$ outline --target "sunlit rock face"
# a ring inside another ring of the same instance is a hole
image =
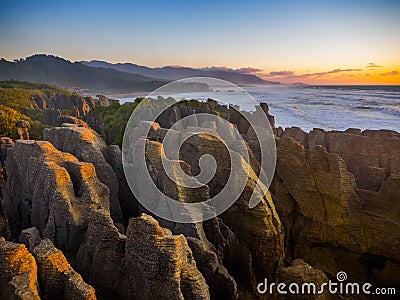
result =
[[[126,258],[126,264],[131,292],[135,298],[148,299],[162,298],[169,299],[210,299],[208,286],[203,276],[198,270],[190,248],[184,235],[172,235],[169,230],[161,228],[156,220],[150,216],[143,214],[140,218],[131,218],[127,229]]]
[[[109,213],[109,189],[97,178],[94,166],[89,163],[81,162],[69,153],[60,152],[51,143],[43,141],[18,141],[12,151],[9,151],[6,166],[8,181],[3,190],[3,206],[12,233],[16,240],[22,229],[35,226],[44,238],[49,238],[60,248],[73,251],[77,249],[82,241],[83,236],[89,221],[87,217],[93,208],[102,208]]]
[[[74,126],[70,126],[66,127],[57,127],[49,129],[45,129],[43,134],[44,139],[52,143],[54,147],[63,152],[71,153],[82,162],[87,162],[94,165],[97,176],[101,182],[109,188],[110,194],[109,193],[111,215],[115,222],[122,222],[122,213],[119,198],[119,184],[117,176],[112,167],[107,161],[105,156],[107,152],[108,147],[104,141],[96,132],[89,128]]]
[[[34,256],[37,262],[39,282],[44,299],[55,299],[59,298],[66,299],[84,299],[91,300],[96,299],[94,288],[83,281],[82,277],[71,267],[64,255],[59,249],[57,249],[49,239],[44,239],[33,250]]]
[[[28,251],[24,245],[5,241],[4,238],[0,238],[0,268],[1,272],[0,281],[0,299],[22,299],[36,300],[40,299],[38,290],[37,273],[37,265],[35,259]]]

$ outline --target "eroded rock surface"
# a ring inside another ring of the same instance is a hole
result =
[[[322,284],[327,283],[329,279],[327,277],[322,271],[314,268],[309,265],[300,259],[295,259],[290,267],[282,268],[278,269],[278,278],[280,283],[285,283],[288,287],[293,283],[297,285],[292,290],[297,292],[297,294],[291,295],[286,295],[285,298],[290,299],[335,299],[334,295],[330,295],[327,287],[324,288],[324,293],[318,293],[321,289]],[[310,288],[311,293],[307,295],[300,295],[303,288],[304,283],[308,284],[312,284],[311,287],[306,289],[307,292]],[[314,291],[315,290],[314,294],[310,294]],[[314,290],[313,284],[316,288]]]
[[[172,235],[170,231],[162,229],[154,218],[143,214],[140,218],[131,218],[127,229],[126,260],[128,276],[133,296],[138,299],[210,299],[208,287],[204,278],[197,268],[191,251],[187,243],[186,238],[182,235]]]
[[[38,265],[39,280],[41,291],[44,295],[44,299],[96,299],[94,288],[83,281],[82,277],[71,267],[64,255],[59,249],[57,249],[49,239],[43,239],[40,243],[33,251]]]
[[[286,233],[286,251],[289,257],[300,257],[333,277],[341,270],[347,271],[354,280],[372,280],[377,283],[387,286],[400,284],[395,275],[400,271],[400,258],[398,249],[400,249],[400,201],[399,194],[395,192],[400,185],[399,169],[400,141],[399,134],[388,131],[367,131],[349,130],[345,132],[325,132],[321,130],[314,130],[307,134],[299,129],[293,128],[283,132],[278,143],[278,160],[275,179],[272,188],[275,198],[275,204],[284,224]]]
[[[33,249],[41,242],[42,238],[41,238],[39,230],[35,227],[29,227],[31,228],[23,229],[21,232],[19,236],[19,242],[25,245],[31,253],[33,253]]]
[[[92,163],[95,167],[97,176],[103,184],[108,186],[110,193],[110,204],[111,216],[115,222],[122,222],[122,213],[119,201],[119,185],[117,177],[112,167],[106,160],[103,153],[107,150],[107,146],[102,138],[95,132],[91,129],[83,127],[71,126],[66,127],[57,127],[49,129],[45,129],[43,135],[44,139],[52,143],[54,147],[61,151],[70,153],[80,160],[82,162]]]
[[[78,95],[72,94],[73,95],[61,94],[56,93],[45,98],[40,95],[35,95],[33,100],[40,109],[49,110],[69,111],[75,115],[73,116],[84,116],[95,106],[95,102],[93,98],[89,97],[83,97]]]
[[[7,137],[1,137],[0,140],[0,160],[1,166],[5,166],[4,165],[7,155],[7,151],[14,146],[14,143],[12,139]]]
[[[316,129],[307,134],[298,128],[276,129],[278,158],[276,173],[270,193],[265,186],[255,189],[258,178],[260,142],[256,141],[255,131],[233,110],[210,100],[193,107],[175,106],[159,119],[160,124],[153,123],[146,143],[145,156],[150,175],[159,189],[170,197],[182,202],[198,202],[207,200],[220,192],[227,182],[231,167],[227,160],[229,152],[220,140],[206,133],[217,126],[198,117],[184,124],[185,135],[200,126],[207,132],[188,139],[181,149],[179,161],[171,161],[173,170],[180,166],[190,177],[200,172],[199,158],[205,154],[213,155],[218,167],[214,178],[200,189],[188,189],[179,184],[181,178],[175,174],[173,180],[166,175],[160,158],[165,154],[161,143],[168,131],[178,141],[184,134],[167,130],[174,122],[197,112],[219,113],[234,124],[225,131],[238,149],[251,149],[248,163],[233,150],[240,174],[246,174],[245,187],[234,204],[220,216],[201,223],[175,223],[144,214],[137,218],[138,211],[148,213],[144,207],[138,206],[125,180],[120,149],[116,146],[107,146],[97,134],[85,126],[79,127],[75,118],[59,119],[63,126],[45,131],[45,138],[52,142],[17,141],[6,160],[7,180],[0,199],[4,212],[0,220],[0,227],[10,224],[13,239],[25,244],[36,256],[39,272],[35,271],[36,263],[25,246],[0,240],[0,271],[7,270],[0,279],[0,292],[6,291],[7,299],[38,299],[37,276],[44,298],[93,299],[95,289],[101,293],[114,293],[123,299],[258,299],[255,286],[265,278],[270,282],[314,282],[318,284],[335,277],[338,271],[346,271],[351,281],[369,281],[381,286],[399,286],[400,212],[398,189],[400,185],[400,134],[389,131],[363,131],[352,129],[342,132],[327,132]],[[256,113],[264,113],[273,126],[275,121],[264,104]],[[252,192],[261,202],[250,210],[249,203]]]
[[[114,225],[112,220],[105,210],[93,210],[87,216],[90,220],[86,231],[83,235],[83,241],[78,250],[76,258],[76,270],[91,284],[97,289],[108,291],[112,290],[117,292],[122,299],[127,299],[128,291],[128,283],[126,275],[125,262],[125,252],[126,236],[118,232],[118,228]]]
[[[28,251],[24,245],[14,243],[7,241],[0,237],[0,299],[9,300],[7,299],[36,300],[40,299],[38,290],[37,275],[37,266],[34,258]]]
[[[17,129],[16,136],[17,139],[29,140],[30,138],[29,134],[29,130],[31,126],[29,122],[25,120],[22,120],[16,124]]]
[[[60,152],[51,143],[43,141],[18,141],[10,153],[6,163],[7,177],[10,179],[4,187],[2,204],[10,225],[13,236],[17,239],[21,230],[34,226],[38,229],[43,238],[50,238],[58,248],[69,250],[77,250],[81,242],[89,220],[87,216],[88,212],[95,208],[109,209],[108,188],[97,179],[94,166],[90,163],[80,162],[72,154]]]
[[[253,169],[239,154],[233,153],[235,161],[239,161],[238,168],[238,174],[248,174],[248,178],[243,191],[231,208],[221,215],[221,219],[208,222],[208,230],[200,223],[182,224],[167,222],[160,220],[161,225],[170,229],[175,234],[183,234],[189,238],[189,244],[193,249],[194,257],[199,259],[199,267],[210,286],[211,294],[215,293],[212,287],[217,286],[216,277],[220,276],[224,278],[226,287],[230,286],[231,296],[235,297],[237,283],[235,279],[239,280],[242,290],[254,291],[256,280],[267,276],[271,279],[275,277],[275,271],[284,258],[283,230],[270,195],[265,187],[257,191],[256,197],[260,198],[261,202],[254,209],[249,209],[249,202],[258,178]],[[172,198],[182,202],[205,201],[222,190],[230,174],[230,166],[225,159],[230,155],[225,146],[219,139],[206,134],[199,134],[187,139],[181,150],[182,161],[173,162],[173,166],[181,166],[187,174],[198,173],[199,169],[198,161],[203,154],[211,154],[216,161],[218,168],[213,179],[205,186],[199,189],[188,189],[179,184],[181,179],[178,175],[172,181],[165,172],[160,158],[164,155],[160,140],[164,139],[165,129],[153,123],[149,134],[154,141],[146,141],[146,162],[152,178],[162,192]],[[181,133],[170,130],[169,134],[176,134],[177,144]],[[235,261],[233,253],[241,255]],[[236,136],[232,132],[231,139],[236,140]],[[231,271],[238,276],[232,278]],[[257,264],[251,264],[254,260]],[[201,124],[201,119],[197,125]]]

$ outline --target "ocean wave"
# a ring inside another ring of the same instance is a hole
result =
[[[266,102],[269,104],[271,113],[276,115],[276,121],[279,126],[298,126],[304,129],[308,129],[316,127],[339,130],[346,129],[350,127],[365,129],[389,129],[400,131],[400,87],[397,89],[378,89],[380,87],[351,89],[345,88],[316,89],[310,88],[289,88],[280,87],[263,92],[259,89],[256,98],[261,102]]]
[[[400,107],[390,106],[381,107],[365,106],[356,106],[351,109],[360,110],[371,110],[376,111],[381,113],[386,114],[397,116],[400,116]],[[400,120],[399,121],[400,123]]]

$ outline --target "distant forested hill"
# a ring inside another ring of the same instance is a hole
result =
[[[0,61],[0,80],[10,80],[10,79],[51,84],[55,84],[65,88],[79,90],[87,90],[91,92],[102,93],[127,93],[137,91],[151,91],[167,83],[167,81],[129,73],[121,72],[114,69],[97,68],[89,67],[77,62],[73,63],[67,60],[53,56],[40,54],[31,56],[25,59],[12,62],[2,59]]]
[[[222,79],[240,85],[257,85],[276,84],[280,84],[279,82],[267,81],[253,74],[247,74],[223,70],[208,70],[183,67],[170,67],[170,66],[158,68],[151,68],[130,63],[121,63],[113,64],[103,61],[94,60],[90,61],[82,61],[81,63],[87,66],[102,68],[111,68],[116,70],[133,74],[137,74],[154,78],[158,78],[171,81],[189,77],[210,77]]]

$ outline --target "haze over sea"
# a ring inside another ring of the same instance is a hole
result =
[[[349,128],[370,129],[388,129],[400,132],[400,86],[304,86],[278,85],[276,86],[269,86],[244,87],[258,102],[267,102],[270,108],[270,114],[275,115],[276,125],[284,128],[294,126],[299,127],[306,131],[312,130],[314,128],[321,128],[327,130],[345,130]],[[115,97],[123,102],[132,101],[132,96],[127,97]]]

